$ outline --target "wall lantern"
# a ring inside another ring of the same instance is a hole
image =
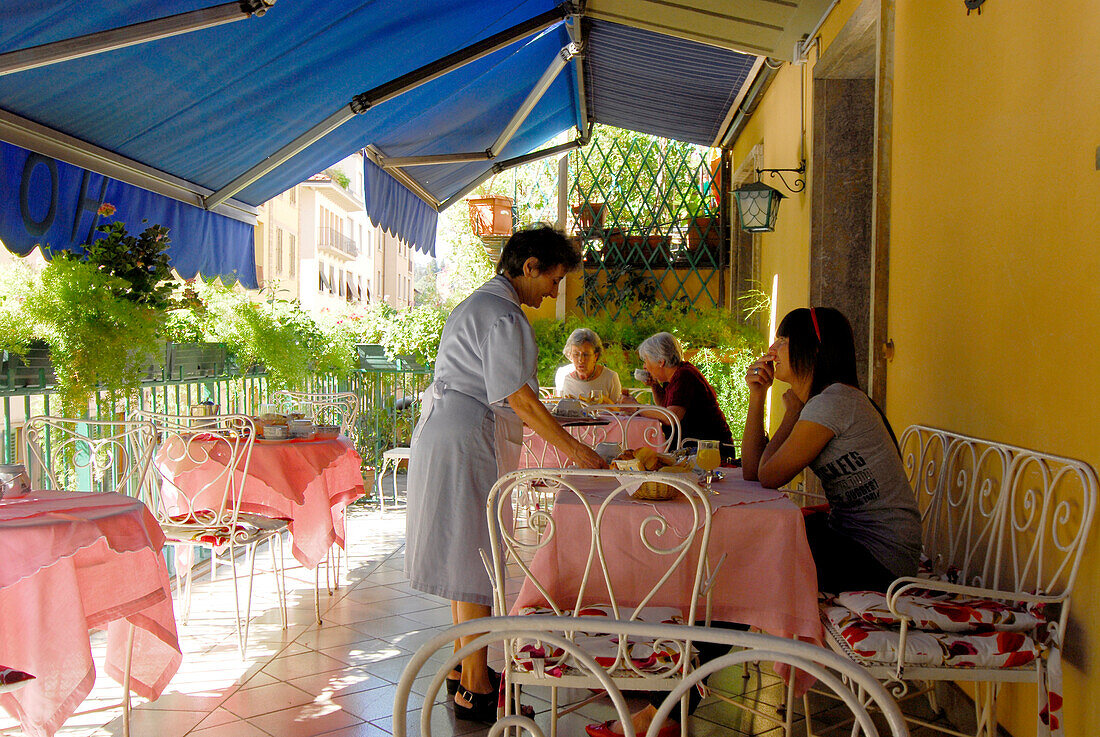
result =
[[[786,196],[775,189],[758,181],[743,185],[731,193],[736,204],[741,230],[752,233],[774,231],[780,202]],[[757,175],[767,172],[773,177],[778,176],[785,186],[793,192],[802,192],[805,188],[805,183],[801,176],[805,171],[805,161],[796,169],[756,169]],[[795,180],[794,185],[788,185],[781,172],[793,172],[799,175]]]
[[[752,233],[774,231],[780,202],[785,196],[775,189],[760,182],[754,182],[740,187],[732,192],[736,204],[740,226],[742,230]]]

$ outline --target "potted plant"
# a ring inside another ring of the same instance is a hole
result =
[[[578,205],[574,205],[572,209],[578,232],[585,233],[603,230],[606,212],[606,203],[585,201]]]

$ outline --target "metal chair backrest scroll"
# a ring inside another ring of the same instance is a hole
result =
[[[139,498],[149,470],[154,446],[154,431],[151,423],[139,420],[120,420],[104,421],[44,416],[29,418],[24,429],[32,488],[92,492],[114,492]]]

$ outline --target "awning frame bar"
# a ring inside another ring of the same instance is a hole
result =
[[[223,4],[52,42],[0,54],[0,76],[37,68],[209,28],[250,18],[263,16],[277,0],[235,0]]]
[[[585,42],[581,15],[575,13],[567,24],[567,28],[572,42],[576,45],[578,50],[573,59],[576,68],[578,104],[578,127],[580,139],[587,141],[590,137],[587,92],[586,88],[584,58],[587,49]]]
[[[588,141],[578,138],[571,141],[544,149],[508,159],[500,160],[451,197],[439,204],[438,210],[442,211],[464,197],[487,179],[507,169],[569,151],[576,148],[586,145]]]
[[[476,162],[494,159],[514,135],[556,78],[577,52],[574,44],[562,48],[529,93],[527,97],[491,146],[483,152],[473,152],[385,158],[382,167],[387,170],[408,167]]]
[[[490,157],[495,159],[515,134],[548,90],[562,70],[577,53],[578,48],[575,44],[571,43],[559,51],[508,123],[488,150]]]
[[[374,106],[392,99],[497,51],[519,40],[543,31],[561,22],[572,8],[566,3],[502,31],[356,96],[348,103],[206,198],[205,202],[208,209],[216,206],[284,163],[357,115],[365,112]]]
[[[0,109],[0,140],[146,190],[166,196],[192,206],[204,208],[204,197],[211,191],[194,183],[26,119]],[[228,199],[211,211],[255,226],[258,209],[240,201]]]

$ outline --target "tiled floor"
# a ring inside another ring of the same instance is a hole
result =
[[[159,701],[139,704],[133,710],[131,735],[165,737],[308,737],[384,737],[392,732],[395,684],[415,648],[450,623],[449,602],[411,590],[403,574],[404,513],[355,507],[349,517],[350,570],[332,596],[322,591],[323,625],[314,620],[313,575],[300,567],[288,568],[289,627],[281,629],[270,575],[258,574],[247,660],[240,660],[232,620],[232,590],[228,566],[219,568],[217,579],[196,581],[190,620],[178,626],[185,662]],[[690,731],[698,737],[782,734],[773,722],[710,698],[697,711]],[[764,701],[763,713],[773,715],[782,690],[775,676],[745,679],[727,670],[712,679],[712,686]],[[73,737],[122,735],[121,709],[110,709],[72,718],[59,734]],[[481,736],[488,731],[482,725],[455,719],[444,698],[433,708],[433,734],[440,737]],[[584,737],[583,724],[610,718],[614,712],[604,699],[558,720],[560,736]],[[119,685],[102,676],[83,708],[108,706],[121,696]],[[419,734],[419,713],[428,676],[416,681],[409,719],[409,734]],[[535,706],[538,720],[549,735],[549,705],[530,694],[524,700]],[[5,715],[0,731],[18,735],[19,730]],[[815,720],[814,727],[822,734],[831,719]],[[92,641],[101,651],[104,638],[97,636]],[[566,692],[560,698],[564,701],[582,694]],[[817,705],[828,718],[829,703]],[[799,723],[794,734],[804,734],[804,724]]]

